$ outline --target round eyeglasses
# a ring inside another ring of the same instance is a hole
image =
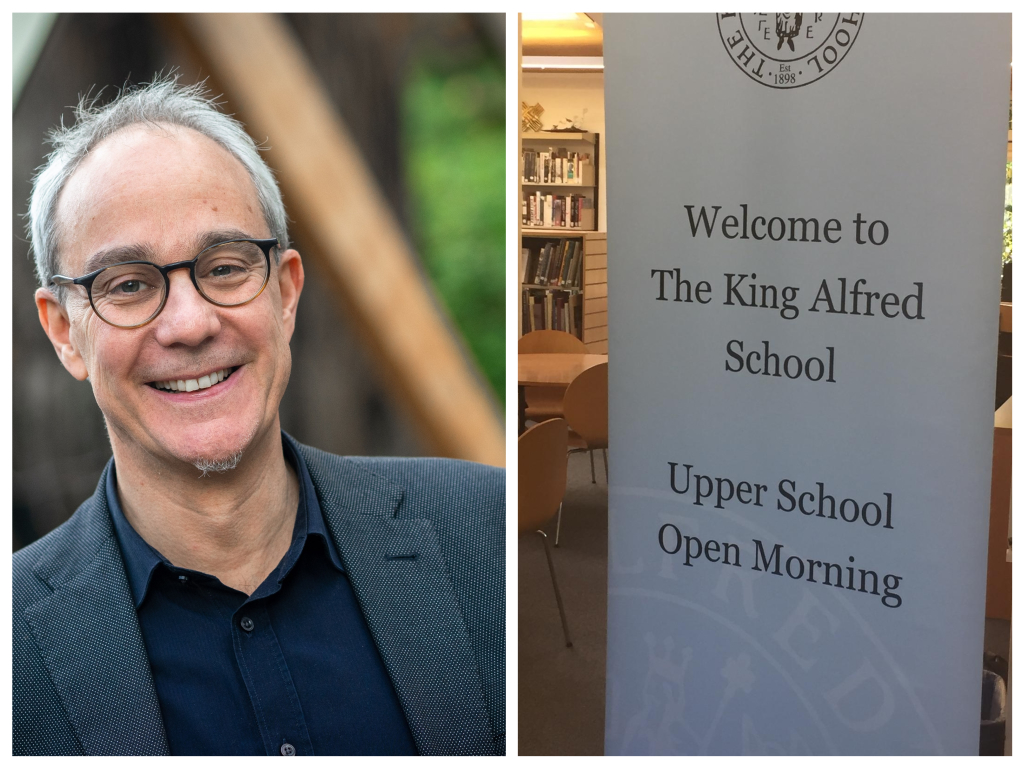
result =
[[[169,273],[174,270],[188,268],[193,285],[202,297],[214,305],[225,307],[239,306],[255,300],[264,290],[270,276],[270,250],[279,243],[276,239],[238,239],[211,245],[193,259],[160,266],[146,261],[131,261],[110,265],[78,278],[54,275],[50,283],[57,285],[81,285],[86,288],[91,306],[102,321],[111,325],[127,329],[140,327],[152,321],[164,307],[170,288]]]

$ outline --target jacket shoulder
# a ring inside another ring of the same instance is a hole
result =
[[[69,721],[63,704],[43,661],[37,640],[27,620],[26,611],[50,597],[63,584],[72,579],[93,561],[111,534],[109,523],[104,525],[105,504],[98,508],[96,495],[88,500],[63,524],[32,544],[14,553],[12,560],[12,748],[14,754],[41,755],[83,754],[83,749]]]
[[[470,503],[478,510],[483,505],[498,504],[504,511],[506,473],[504,469],[461,460],[434,458],[397,458],[355,457],[349,459],[354,465],[365,471],[382,477],[404,489],[407,502],[418,506],[429,499],[436,503],[460,506],[464,503]]]
[[[91,562],[114,533],[106,503],[104,487],[106,476],[105,470],[96,492],[80,506],[68,520],[35,542],[13,554],[12,571],[14,599],[16,606],[22,593],[30,594],[42,587],[44,595],[73,578]]]
[[[462,460],[434,458],[343,457],[298,444],[316,485],[333,484],[359,485],[368,493],[400,493],[402,497],[401,517],[447,518],[471,512],[478,517],[497,517],[504,525],[506,473],[504,469]]]

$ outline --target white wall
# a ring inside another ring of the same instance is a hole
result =
[[[521,100],[531,105],[539,102],[544,109],[541,119],[546,129],[561,121],[579,115],[582,119],[581,128],[600,135],[599,161],[598,220],[598,231],[607,232],[606,191],[604,81],[604,73],[522,73]],[[584,108],[588,112],[583,115]]]

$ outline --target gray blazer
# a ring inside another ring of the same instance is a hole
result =
[[[469,462],[435,459],[343,458],[295,443],[309,470],[325,519],[402,706],[417,747],[422,754],[505,754],[505,472]],[[159,705],[122,558],[103,490],[108,466],[94,494],[62,526],[13,556],[13,754],[121,755],[169,754]]]

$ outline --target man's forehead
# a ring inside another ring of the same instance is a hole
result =
[[[231,153],[214,140],[196,130],[182,126],[162,123],[138,123],[119,130],[103,139],[93,146],[72,177],[84,171],[118,170],[126,164],[139,168],[150,166],[159,167],[162,163],[173,162],[199,168],[207,164],[234,166],[239,173],[245,174],[244,167]]]
[[[67,181],[61,195],[62,199],[77,187],[88,187],[92,192],[102,194],[105,188],[183,184],[189,181],[224,187],[239,194],[254,193],[248,174],[241,162],[217,142],[193,129],[164,124],[148,125],[139,124],[121,130],[104,139],[93,148]]]
[[[199,231],[227,227],[247,231],[263,219],[253,183],[241,162],[216,142],[191,129],[167,125],[137,125],[118,132],[100,142],[70,177],[58,200],[57,215],[65,252],[76,261],[87,258],[97,250],[137,242],[142,232],[148,236],[143,240],[193,239]]]

